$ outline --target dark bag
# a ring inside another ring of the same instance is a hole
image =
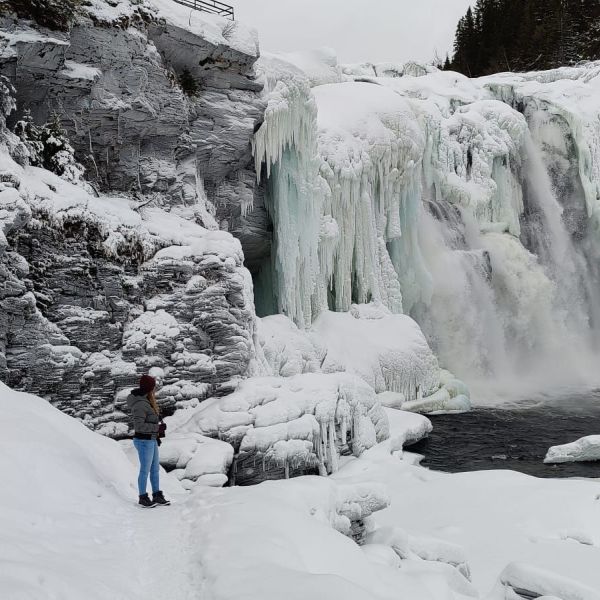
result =
[[[161,420],[160,425],[159,423],[158,438],[164,438],[166,434],[167,425]]]

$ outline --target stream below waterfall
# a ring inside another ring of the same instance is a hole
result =
[[[539,477],[577,477],[600,478],[600,462],[576,463],[565,463],[557,465],[547,465],[542,462],[549,447],[575,441],[583,436],[600,434],[600,388],[586,393],[572,393],[559,396],[534,398],[519,404],[496,407],[478,407],[468,413],[449,415],[430,416],[434,429],[429,437],[411,446],[408,450],[423,455],[422,465],[438,471],[457,472],[496,469],[508,469]]]

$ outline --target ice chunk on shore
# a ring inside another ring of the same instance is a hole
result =
[[[182,479],[194,481],[206,475],[225,475],[225,482],[227,479],[226,475],[233,459],[234,448],[229,444],[220,440],[207,437],[198,434],[190,433],[174,432],[164,439],[161,446],[160,459],[163,466],[173,469],[183,469]]]
[[[467,396],[462,394],[452,397],[446,388],[442,387],[436,392],[430,396],[415,401],[407,402],[403,405],[403,410],[411,411],[422,414],[434,414],[455,413],[468,412],[473,408],[470,400]]]
[[[600,435],[594,435],[581,438],[572,443],[551,447],[548,451],[543,463],[551,464],[571,462],[600,461]]]

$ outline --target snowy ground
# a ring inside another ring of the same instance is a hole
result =
[[[510,472],[491,472],[450,475],[431,472],[415,465],[413,455],[390,454],[403,438],[423,434],[430,426],[423,416],[393,411],[391,438],[357,458],[349,458],[335,476],[269,482],[253,487],[216,489],[196,485],[188,495],[171,476],[164,475],[163,487],[175,500],[174,506],[146,511],[135,507],[135,467],[120,445],[96,434],[34,396],[16,393],[2,385],[0,399],[4,427],[0,442],[0,472],[3,484],[0,499],[0,587],[3,599],[130,600],[153,597],[170,599],[252,599],[311,598],[445,600],[472,597],[504,599],[502,587],[489,596],[505,566],[515,561],[543,569],[539,573],[526,566],[512,567],[504,578],[533,580],[564,600],[600,599],[600,482],[539,480]],[[371,544],[361,548],[335,528],[356,499],[368,501],[368,492],[386,486],[392,504],[371,518]],[[473,588],[462,574],[465,560],[470,566]],[[587,589],[556,579],[558,575],[576,580]]]

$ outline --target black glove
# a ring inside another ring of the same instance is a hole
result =
[[[158,438],[162,438],[165,437],[165,433],[167,428],[167,425],[163,422],[162,421],[159,425],[158,434]]]

